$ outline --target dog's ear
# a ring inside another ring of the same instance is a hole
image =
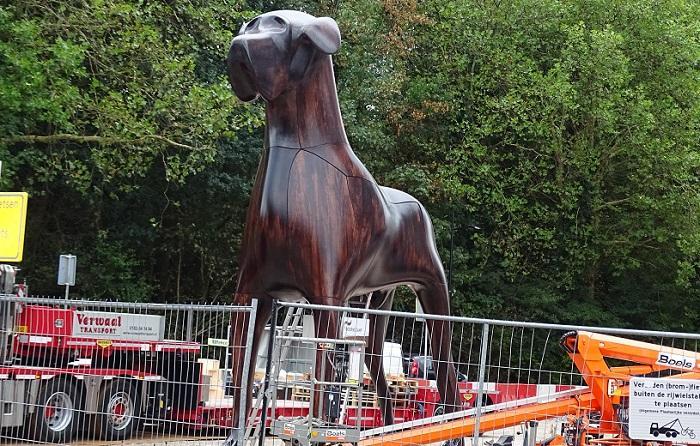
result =
[[[315,18],[313,22],[303,27],[301,34],[306,35],[313,44],[322,52],[329,55],[337,52],[340,47],[341,40],[341,36],[339,28],[336,22],[332,18],[326,17]]]

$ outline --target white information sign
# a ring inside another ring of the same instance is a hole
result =
[[[228,347],[229,343],[228,339],[210,338],[208,338],[207,343],[209,346],[220,347]]]
[[[649,440],[668,441],[676,443],[686,443],[700,435],[700,380],[682,379],[632,378],[630,384],[629,431],[629,437],[636,440]]]
[[[342,327],[342,336],[344,339],[363,338],[367,337],[369,334],[369,319],[350,317],[345,317]]]
[[[72,335],[76,337],[98,339],[152,341],[163,341],[165,321],[164,316],[88,311],[76,311],[73,316]]]

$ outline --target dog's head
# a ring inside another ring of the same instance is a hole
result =
[[[228,76],[233,89],[238,98],[244,101],[251,101],[259,95],[269,102],[301,80],[318,55],[329,55],[334,53],[340,48],[340,31],[335,21],[327,17],[317,18],[302,12],[284,10],[265,13],[244,24],[233,41],[227,58]]]

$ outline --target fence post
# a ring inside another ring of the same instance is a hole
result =
[[[246,428],[245,424],[248,416],[247,409],[248,392],[249,388],[248,384],[250,373],[250,367],[252,356],[252,346],[254,335],[254,328],[257,315],[257,309],[258,303],[257,299],[252,299],[251,304],[251,310],[249,314],[247,330],[241,383],[240,398],[239,402],[240,406],[238,424],[239,428],[238,437],[238,446],[244,446]],[[230,338],[230,327],[229,329],[229,340]]]
[[[473,440],[473,446],[479,446],[480,426],[480,420],[483,401],[485,382],[486,362],[488,351],[489,323],[484,323],[482,327],[482,336],[480,350],[479,376],[475,418],[475,428]]]
[[[186,336],[185,341],[190,342],[193,340],[192,335],[194,320],[194,310],[192,309],[188,309],[187,313],[186,330]]]
[[[270,333],[268,337],[267,356],[267,360],[264,381],[262,398],[261,427],[258,445],[260,446],[264,446],[266,426],[267,416],[268,396],[271,379],[274,343],[277,324],[278,308],[277,300],[273,300],[272,307],[272,314],[270,326]],[[272,414],[273,418],[274,421],[274,414]]]

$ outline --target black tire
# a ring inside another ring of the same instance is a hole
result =
[[[98,400],[98,412],[94,417],[94,428],[97,438],[108,441],[129,439],[137,429],[141,412],[141,402],[135,384],[125,379],[115,379],[103,383]]]
[[[443,405],[439,405],[435,410],[434,409],[433,416],[437,416],[444,415],[445,413],[445,409]]]
[[[37,396],[36,405],[28,423],[31,436],[38,441],[54,443],[66,443],[70,441],[75,433],[82,405],[80,395],[74,383],[66,378],[55,378],[42,383]]]
[[[654,430],[652,433],[652,434],[654,437],[658,437],[659,436],[659,432],[658,430]]]
[[[669,438],[673,435],[672,434],[670,431],[667,431],[665,435],[666,435],[667,438]]]

